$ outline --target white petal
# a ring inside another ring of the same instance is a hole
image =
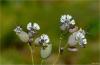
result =
[[[40,30],[40,26],[36,23],[33,24],[33,29],[38,30]]]
[[[75,36],[79,37],[80,36],[80,32],[77,32],[77,35]]]
[[[44,42],[49,43],[50,42],[49,38]]]
[[[83,29],[82,33],[85,35],[86,33]]]
[[[82,38],[86,37],[81,33],[80,32],[80,37]]]
[[[85,45],[86,43],[87,45],[87,39],[83,39]]]
[[[27,25],[27,30],[31,30],[32,26],[32,23],[30,21]]]
[[[82,29],[82,28],[80,28],[79,30],[81,33]]]
[[[61,21],[62,23],[66,21],[67,16],[66,15],[62,15],[60,19],[60,23]]]
[[[42,39],[44,39],[45,34],[43,34],[39,37]]]
[[[61,19],[62,17],[62,19],[66,19],[67,16],[66,15],[62,15]]]
[[[70,24],[75,25],[75,20],[71,20],[70,23]]]
[[[64,19],[60,19],[60,22],[64,23],[66,21]]]
[[[71,15],[67,15],[67,19],[69,20],[73,17]]]

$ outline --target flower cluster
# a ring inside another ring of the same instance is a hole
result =
[[[29,46],[31,46],[31,45],[33,41],[33,36],[38,32],[36,31],[40,30],[40,26],[36,23],[33,23],[33,25],[30,21],[27,25],[27,28],[28,32],[24,32],[20,26],[17,26],[14,30],[20,39],[22,41],[26,43],[29,43]],[[35,39],[34,44],[36,46],[40,46],[41,48],[41,53],[40,51],[41,55],[41,58],[47,58],[51,53],[52,48],[52,44],[50,44],[50,40],[48,35],[46,34],[42,34],[41,36]],[[30,47],[31,49],[32,51],[32,48]]]
[[[19,26],[17,26],[14,30],[20,39],[21,41],[26,42],[31,44],[33,41],[33,37],[35,34],[35,32],[36,34],[39,29],[40,31],[40,27],[37,23],[33,23],[33,25],[30,21],[27,25],[27,27],[28,33],[22,30],[23,29]]]
[[[87,44],[87,40],[85,36],[86,32],[85,34],[85,31],[80,28],[79,30],[78,28],[75,24],[75,21],[72,16],[68,14],[69,15],[62,15],[60,19],[60,25],[61,23],[60,28],[60,29],[64,31],[68,30],[71,34],[72,33],[69,37],[68,42],[68,44],[71,49],[74,48],[74,51],[76,47],[75,47],[77,44],[78,42],[81,47],[86,47],[83,45]]]
[[[61,23],[60,28],[60,29],[64,31],[68,30],[71,34],[68,39],[68,46],[69,46],[68,50],[71,51],[77,51],[77,50],[76,46],[78,42],[81,47],[85,47],[86,43],[87,45],[87,40],[85,36],[86,33],[85,32],[81,27],[79,30],[75,23],[75,21],[72,16],[68,14],[69,15],[62,15],[60,19],[60,25]],[[27,27],[28,32],[23,31],[23,29],[19,26],[18,26],[14,29],[14,33],[15,31],[18,37],[19,37],[22,42],[28,43],[28,44],[30,48],[32,57],[32,62],[33,60],[33,52],[32,48],[33,38],[34,36],[37,32],[38,31],[40,30],[40,26],[36,23],[32,23],[30,22],[28,23],[26,29]],[[52,49],[52,44],[51,44],[49,36],[46,34],[42,34],[42,35],[36,38],[34,42],[35,47],[36,46],[40,46],[41,49],[40,50],[41,58],[45,59],[49,56],[50,56]],[[59,56],[59,54],[62,53],[65,47],[61,47],[60,49],[61,43],[62,37],[61,37],[60,36],[59,51],[58,58]],[[57,61],[56,59],[55,63]],[[62,33],[61,35],[62,36]]]

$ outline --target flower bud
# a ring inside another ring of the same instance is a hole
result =
[[[47,47],[43,48],[42,46],[41,49],[41,58],[48,58],[46,57],[50,56],[52,49],[52,44],[48,44]]]
[[[15,28],[14,30],[22,42],[28,42],[29,38],[28,34],[22,30],[23,29],[19,27],[21,26],[17,26],[16,30]]]

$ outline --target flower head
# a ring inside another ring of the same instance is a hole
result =
[[[37,30],[40,30],[40,26],[36,23],[33,23],[33,25],[30,21],[27,25],[28,34],[30,38],[33,38],[34,34],[37,33]]]
[[[18,26],[13,30],[17,33],[20,33],[22,30],[23,29],[19,26]]]
[[[67,21],[67,16],[66,15],[62,15],[60,19],[61,22],[64,23],[65,23],[66,19]]]
[[[42,42],[43,39],[44,41],[44,43],[49,43],[50,41],[48,35],[44,34],[42,34],[40,38]]]
[[[62,15],[60,19],[61,24],[60,28],[62,29],[60,30],[65,30],[66,28],[70,28],[75,25],[75,20],[71,18],[73,17],[70,15]]]
[[[45,46],[50,42],[50,40],[48,36],[49,35],[43,34],[35,40],[36,45],[40,45]]]
[[[31,31],[34,30],[40,30],[40,26],[36,23],[33,23],[33,25],[30,21],[27,25],[27,30]]]
[[[85,36],[85,31],[80,28],[81,29],[77,32],[76,37],[76,38],[79,42],[80,46],[82,46],[82,48],[84,44],[87,44],[87,40]]]

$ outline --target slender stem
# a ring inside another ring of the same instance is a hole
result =
[[[60,52],[59,52],[57,57],[54,63],[52,64],[55,65],[58,60],[60,56]]]
[[[62,48],[65,49],[66,48],[68,44],[64,44],[66,45]]]
[[[34,65],[33,53],[32,47],[31,47],[29,43],[28,42],[29,49],[30,47],[31,57],[32,61],[32,65]]]
[[[41,65],[42,65],[43,61],[42,59],[41,61]]]
[[[43,59],[41,60],[41,65],[44,65],[46,63],[46,59]],[[44,64],[43,64],[44,63]]]
[[[60,38],[59,49],[58,55],[54,63],[52,64],[55,65],[58,60],[60,56],[60,49],[62,38],[61,36],[63,35],[61,34]]]

